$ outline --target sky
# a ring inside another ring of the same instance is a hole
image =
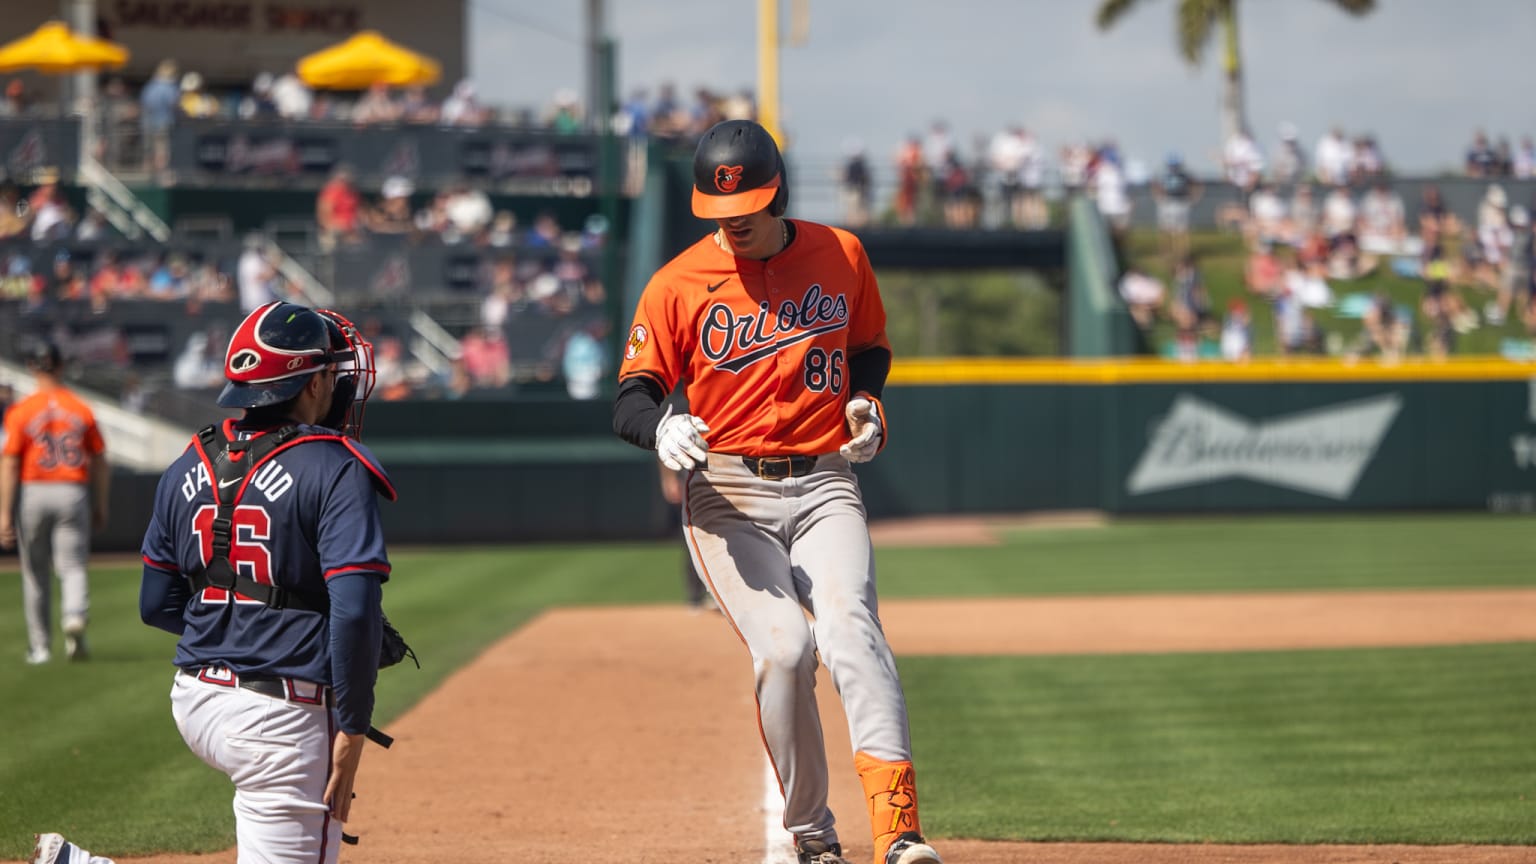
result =
[[[944,119],[968,155],[970,142],[1005,125],[1023,124],[1052,151],[1068,142],[1113,139],[1128,156],[1154,163],[1177,151],[1196,169],[1214,169],[1220,144],[1221,42],[1214,38],[1202,66],[1190,67],[1175,48],[1174,0],[1145,0],[1109,32],[1099,32],[1093,21],[1099,0],[809,0],[809,38],[801,45],[788,45],[790,0],[781,0],[780,113],[793,163],[835,165],[850,138],[864,143],[877,169],[887,169],[902,138]],[[1536,133],[1535,1],[1529,0],[1383,0],[1367,18],[1349,16],[1323,0],[1240,0],[1239,12],[1250,123],[1266,153],[1278,146],[1280,123],[1294,123],[1308,152],[1330,126],[1375,135],[1391,166],[1404,174],[1455,168],[1477,128],[1513,141]],[[701,85],[728,92],[757,87],[757,0],[605,0],[607,32],[617,41],[620,93],[672,81],[684,95]],[[468,72],[488,101],[538,107],[564,86],[585,94],[583,0],[469,0]]]

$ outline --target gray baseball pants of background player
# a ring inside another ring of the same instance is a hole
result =
[[[83,629],[88,620],[89,600],[87,567],[91,526],[89,491],[87,484],[33,482],[22,484],[18,501],[17,529],[24,607],[30,647],[34,652],[50,650],[51,606],[51,579],[55,571],[61,584],[61,619],[65,630]]]
[[[696,566],[753,658],[761,731],[785,795],[785,828],[798,838],[835,842],[834,817],[828,806],[828,765],[814,688],[818,652],[828,669],[847,716],[853,749],[890,762],[910,761],[911,750],[906,708],[894,661],[878,617],[874,563],[866,516],[857,481],[846,460],[836,453],[820,456],[813,473],[774,481],[753,476],[739,456],[709,452],[706,470],[690,472],[683,523]]]

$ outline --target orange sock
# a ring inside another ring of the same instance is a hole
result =
[[[855,754],[855,767],[859,774],[869,809],[875,850],[874,864],[884,864],[886,853],[900,835],[909,832],[922,833],[919,822],[913,765],[910,761],[894,762],[880,760],[861,751]]]

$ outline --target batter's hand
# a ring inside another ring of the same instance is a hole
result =
[[[871,461],[880,448],[884,430],[878,402],[861,395],[850,400],[845,407],[845,414],[852,439],[840,447],[839,453],[851,463],[861,463]]]
[[[365,735],[355,735],[338,732],[333,740],[331,774],[325,790],[323,801],[329,808],[331,815],[340,822],[347,822],[353,797],[353,788],[366,739]]]
[[[672,415],[672,406],[668,405],[667,410],[657,428],[657,455],[662,464],[673,470],[691,470],[704,464],[707,457],[708,445],[702,436],[709,431],[709,427],[699,418],[690,414]]]

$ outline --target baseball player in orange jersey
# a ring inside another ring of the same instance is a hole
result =
[[[5,441],[0,461],[0,547],[10,548],[19,542],[25,612],[29,639],[28,664],[46,663],[51,657],[51,578],[56,569],[61,586],[61,620],[68,660],[82,660],[88,656],[85,634],[89,610],[87,565],[90,533],[106,524],[110,474],[103,441],[90,407],[61,384],[62,357],[58,347],[44,342],[28,359],[28,366],[37,378],[37,391],[11,407],[4,417]]]
[[[881,296],[863,247],[854,235],[834,227],[783,218],[787,201],[783,162],[772,136],[757,123],[733,119],[706,132],[694,156],[693,212],[719,226],[656,272],[643,292],[627,342],[614,409],[614,430],[627,441],[656,451],[664,466],[688,470],[682,527],[699,572],[752,657],[761,734],[785,799],[785,828],[792,834],[801,864],[846,864],[828,805],[828,768],[814,689],[818,651],[843,702],[871,822],[875,864],[936,864],[940,857],[923,838],[918,818],[907,714],[895,663],[878,619],[873,556],[859,486],[849,464],[873,459],[887,438],[880,396],[891,362]],[[692,413],[679,414],[661,404],[681,380]]]

